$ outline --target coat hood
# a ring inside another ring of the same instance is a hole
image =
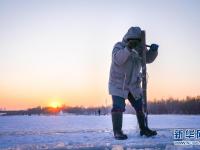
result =
[[[128,31],[123,38],[123,41],[126,42],[127,42],[128,39],[138,39],[139,38],[140,40],[141,36],[141,28],[139,27],[131,27],[131,29],[130,27]]]

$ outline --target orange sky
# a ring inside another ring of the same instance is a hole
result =
[[[127,30],[131,26],[138,26],[146,30],[147,38],[147,44],[156,43],[160,45],[159,50],[159,54],[154,63],[148,65],[148,96],[149,100],[172,97],[181,98],[200,95],[200,58],[199,44],[200,27],[200,16],[199,1],[165,1],[154,0],[150,2],[145,1],[131,2],[127,3],[114,1],[102,2],[89,1],[86,2],[76,3],[72,1],[64,1],[60,2],[54,1],[49,2],[41,1],[36,2],[30,1],[0,1],[0,20],[1,18],[0,30],[0,108],[13,109],[25,109],[31,107],[50,105],[53,101],[72,106],[101,106],[107,103],[111,105],[111,98],[108,94],[108,85],[109,69],[111,61],[111,52],[114,44],[122,39]]]

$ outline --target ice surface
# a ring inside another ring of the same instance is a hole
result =
[[[200,128],[200,116],[188,115],[149,115],[149,126],[157,130],[159,135],[149,138],[139,136],[139,132],[136,117],[135,115],[124,115],[123,128],[124,132],[128,134],[128,140],[122,141],[114,140],[112,130],[111,117],[110,115],[100,116],[72,115],[66,114],[68,115],[56,116],[0,116],[0,149],[11,149],[24,150],[28,149],[32,150],[37,149],[80,149],[84,150],[88,149],[95,150],[106,150],[110,149],[117,150],[124,150],[143,149],[147,150],[156,149],[165,149],[169,150],[174,149],[200,149],[200,145],[198,146],[173,146],[173,132],[175,128]]]

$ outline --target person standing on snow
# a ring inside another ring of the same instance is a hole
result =
[[[157,135],[157,132],[150,129],[146,125],[145,120],[145,116],[143,110],[143,106],[141,82],[142,74],[141,75],[142,56],[142,52],[143,46],[141,43],[141,31],[140,27],[131,27],[125,35],[122,41],[115,44],[112,53],[112,61],[110,69],[109,84],[109,93],[112,97],[112,102],[113,104],[111,112],[112,114],[112,118],[113,130],[115,139],[121,140],[128,139],[127,135],[123,133],[122,128],[123,113],[125,110],[125,100],[128,99],[130,103],[135,109],[138,122],[140,130],[140,136],[145,135],[148,137],[152,136]],[[146,63],[152,63],[158,55],[158,45],[152,44],[146,54]]]

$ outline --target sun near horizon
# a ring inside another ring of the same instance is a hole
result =
[[[62,105],[60,102],[54,101],[52,102],[51,102],[49,106],[55,108],[61,107]]]

